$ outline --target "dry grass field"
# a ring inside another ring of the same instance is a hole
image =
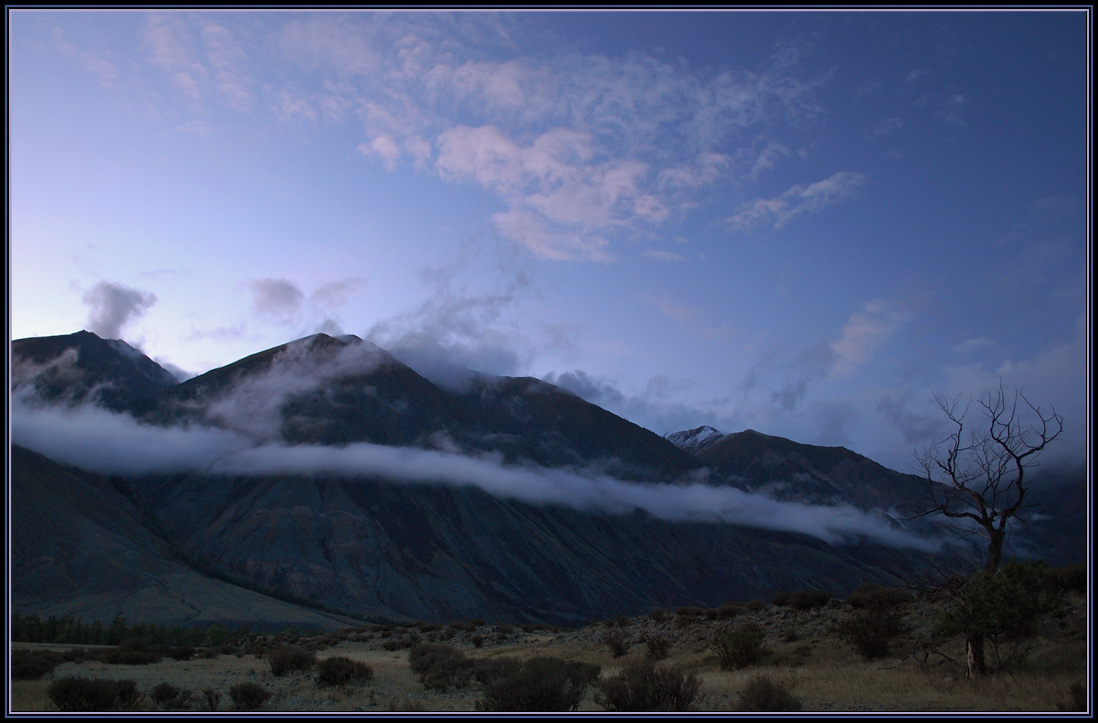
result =
[[[182,709],[195,712],[236,710],[228,690],[238,683],[254,682],[271,692],[262,710],[292,712],[474,711],[485,687],[476,681],[445,689],[427,688],[410,666],[408,645],[412,640],[445,644],[467,656],[469,665],[492,659],[545,656],[601,665],[601,681],[649,655],[643,636],[660,637],[670,642],[667,658],[656,663],[657,668],[675,666],[698,676],[699,690],[690,709],[701,712],[743,710],[740,693],[761,673],[785,687],[805,712],[875,711],[880,712],[1055,712],[1079,707],[1079,686],[1087,685],[1088,639],[1086,600],[1081,596],[1071,596],[1024,641],[1024,654],[1006,669],[983,678],[968,679],[954,661],[963,658],[960,638],[921,645],[928,637],[934,611],[912,604],[904,613],[904,632],[893,640],[886,657],[866,661],[835,631],[835,623],[854,613],[846,603],[806,610],[769,605],[735,609],[685,609],[660,615],[599,622],[580,629],[460,623],[447,626],[435,624],[373,625],[311,638],[285,635],[253,639],[248,647],[185,660],[166,659],[146,665],[115,665],[89,660],[63,663],[39,680],[13,680],[11,692],[11,711],[56,711],[47,691],[52,681],[69,676],[134,680],[140,695],[134,709],[163,710],[150,695],[153,688],[164,681],[194,694]],[[368,664],[374,673],[368,682],[326,688],[318,684],[316,668],[274,676],[266,654],[280,645],[313,652],[318,661],[339,655]],[[761,631],[762,651],[758,661],[740,669],[722,669],[712,645],[717,635],[747,625]],[[595,685],[585,689],[578,711],[600,711]],[[615,659],[606,638],[616,634],[628,649]],[[17,643],[14,648],[65,650],[74,646]]]

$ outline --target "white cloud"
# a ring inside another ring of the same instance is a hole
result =
[[[831,377],[846,377],[868,361],[872,356],[892,335],[900,325],[910,319],[910,313],[894,302],[878,299],[865,303],[862,310],[851,315],[839,338],[831,342],[829,346],[835,356],[831,369]]]
[[[317,17],[289,22],[280,32],[279,45],[287,59],[324,76],[323,88],[281,96],[278,106],[279,117],[317,117],[321,95],[353,109],[365,132],[358,151],[391,170],[406,160],[449,181],[474,183],[498,195],[506,209],[495,217],[500,234],[546,259],[608,260],[610,246],[620,237],[650,231],[695,204],[692,195],[728,176],[733,149],[746,129],[819,113],[812,96],[824,80],[800,78],[797,70],[801,47],[777,47],[760,72],[735,71],[701,72],[636,53],[617,58],[564,51],[536,58],[517,54],[494,16],[452,18],[436,14],[362,14]],[[753,173],[757,176],[790,151],[775,140],[758,155]],[[808,188],[800,206],[820,205],[823,189]],[[462,34],[455,34],[453,24],[460,20]]]
[[[808,186],[796,185],[774,199],[757,199],[749,203],[736,215],[727,219],[732,230],[748,231],[764,224],[771,224],[778,230],[799,217],[816,213],[830,206],[854,197],[865,181],[865,174],[843,171]]]

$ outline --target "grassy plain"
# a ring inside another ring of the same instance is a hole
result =
[[[196,693],[186,710],[200,712],[209,708],[201,692],[208,689],[221,694],[215,711],[235,710],[228,689],[247,680],[262,685],[273,694],[262,710],[296,712],[474,711],[483,689],[476,681],[463,688],[427,689],[409,666],[408,644],[413,641],[446,643],[472,659],[552,657],[601,665],[603,679],[648,655],[643,635],[660,636],[671,642],[668,657],[656,666],[676,665],[699,676],[700,689],[693,711],[737,711],[741,705],[740,694],[750,679],[762,673],[786,685],[804,712],[1054,712],[1078,706],[1078,686],[1087,686],[1089,651],[1086,600],[1073,594],[1022,643],[1023,654],[999,672],[982,678],[967,678],[958,663],[963,657],[962,639],[932,640],[934,608],[916,602],[905,607],[903,633],[893,640],[888,656],[867,662],[836,632],[836,624],[855,613],[848,604],[835,601],[825,607],[807,610],[757,604],[752,608],[670,611],[660,615],[602,621],[577,629],[472,623],[375,625],[310,638],[287,634],[255,638],[234,650],[208,651],[207,656],[137,665],[117,665],[91,660],[63,663],[39,680],[12,680],[11,712],[56,711],[46,692],[52,680],[68,676],[135,680],[141,693],[140,710],[161,710],[148,693],[163,681]],[[369,664],[374,674],[368,683],[344,687],[320,687],[314,670],[274,677],[264,655],[282,644],[311,649],[319,659],[340,655]],[[763,631],[763,654],[758,663],[738,670],[722,670],[711,644],[715,634],[744,625],[754,625]],[[605,638],[612,632],[622,633],[630,646],[625,655],[614,659]],[[591,687],[580,702],[579,711],[601,711]],[[14,648],[66,650],[74,646],[16,643]]]

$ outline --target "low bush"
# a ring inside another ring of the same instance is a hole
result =
[[[647,654],[652,660],[659,661],[668,658],[670,647],[670,640],[664,636],[646,633],[641,637],[647,649]]]
[[[153,687],[148,696],[159,706],[165,710],[182,710],[186,709],[193,695],[192,691],[179,688],[167,682],[163,682]]]
[[[823,607],[830,600],[836,596],[832,593],[819,590],[802,590],[790,592],[786,591],[776,593],[772,599],[773,605],[792,607],[799,610],[808,610]]]
[[[205,711],[217,711],[222,695],[216,688],[208,687],[202,690],[201,708]]]
[[[260,709],[267,701],[271,697],[272,693],[261,685],[251,682],[244,682],[232,686],[229,690],[229,694],[237,709],[243,711],[251,711]]]
[[[177,646],[171,650],[170,655],[173,659],[180,661],[188,661],[196,655],[196,650],[193,646],[185,645]]]
[[[862,658],[868,661],[882,658],[888,655],[891,641],[903,631],[903,626],[900,612],[896,607],[878,606],[868,608],[841,622],[835,627],[839,637],[851,644]]]
[[[1082,594],[1086,592],[1087,586],[1087,573],[1085,564],[1078,563],[1065,566],[1046,569],[1045,574],[1045,580],[1049,588],[1055,592],[1064,593],[1072,592]]]
[[[479,649],[483,646],[484,640],[484,636],[478,633],[474,633],[470,638],[470,640],[474,647]]]
[[[744,688],[738,694],[739,701],[738,705],[739,711],[750,712],[793,712],[801,710],[801,702],[790,691],[791,684],[784,682],[778,682],[766,675],[757,675],[747,682]]]
[[[732,670],[744,668],[757,663],[763,655],[763,631],[755,625],[744,625],[734,629],[717,634],[710,643],[717,655],[720,668],[724,670]]]
[[[411,647],[409,654],[409,665],[425,687],[431,689],[444,690],[448,688],[463,688],[467,686],[472,675],[472,670],[467,658],[462,652],[447,644],[421,643]]]
[[[313,667],[316,663],[316,657],[315,653],[300,647],[283,646],[267,654],[267,661],[273,676],[279,677],[290,673],[306,671]]]
[[[595,697],[596,702],[607,710],[617,712],[663,712],[691,710],[701,682],[695,673],[688,673],[678,666],[656,668],[651,661],[646,661],[623,668],[619,675],[603,679],[598,686]]]
[[[631,643],[624,632],[620,630],[611,630],[604,634],[601,641],[607,646],[613,658],[617,659],[626,655],[631,647]]]
[[[704,608],[693,606],[681,606],[676,611],[676,615],[680,617],[698,617],[704,614]]]
[[[656,609],[651,612],[649,617],[656,622],[662,622],[667,619],[667,614],[665,610],[661,609]]]
[[[140,698],[135,681],[91,678],[75,676],[66,676],[53,681],[47,691],[48,697],[59,710],[65,712],[101,712],[130,709],[135,706]]]
[[[846,602],[856,609],[899,607],[911,602],[913,596],[909,591],[899,588],[890,588],[870,583],[865,583],[846,597]]]
[[[539,657],[520,662],[513,659],[501,659],[488,674],[483,698],[476,703],[476,710],[483,711],[528,712],[555,711],[576,711],[586,690],[597,678],[600,672],[598,665],[567,661],[548,657]]]
[[[371,681],[373,674],[373,670],[368,664],[342,656],[336,656],[327,658],[319,662],[317,682],[319,686],[346,686],[365,683]]]
[[[65,661],[65,656],[57,651],[32,649],[16,649],[11,652],[11,675],[14,680],[36,680],[51,672],[59,665]]]

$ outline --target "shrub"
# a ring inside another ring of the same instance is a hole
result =
[[[891,640],[902,632],[902,622],[899,610],[893,607],[877,606],[862,611],[840,623],[836,630],[840,638],[850,643],[861,657],[868,661],[885,657],[888,653]]]
[[[680,617],[697,617],[704,614],[704,608],[693,606],[683,606],[676,609],[676,614]]]
[[[306,671],[316,665],[316,654],[303,648],[287,646],[283,646],[269,653],[267,659],[272,675],[279,677],[294,672]]]
[[[471,675],[478,683],[484,686],[490,685],[513,668],[521,664],[518,660],[508,657],[499,657],[495,658],[478,658],[471,661],[472,668]]]
[[[484,640],[484,636],[478,633],[474,633],[470,638],[470,640],[474,647],[479,649],[483,646]]]
[[[641,637],[647,649],[647,653],[650,658],[657,661],[667,659],[670,647],[670,640],[663,636],[655,634],[646,634]]]
[[[747,682],[743,690],[738,693],[739,701],[739,710],[747,712],[792,712],[801,710],[801,702],[791,694],[789,683],[778,682],[765,675],[757,675]]]
[[[186,708],[193,694],[191,690],[181,689],[167,682],[161,682],[152,689],[149,694],[150,698],[159,706],[165,710],[181,710]]]
[[[717,617],[721,619],[731,619],[743,612],[746,608],[743,604],[733,601],[727,601],[717,608]]]
[[[699,690],[700,680],[696,674],[686,672],[678,666],[656,668],[652,662],[647,660],[623,669],[619,675],[603,679],[599,684],[596,694],[596,702],[608,710],[618,712],[658,712],[690,710]]]
[[[747,667],[756,663],[763,655],[763,631],[756,626],[752,625],[744,625],[730,631],[726,631],[715,636],[711,645],[717,655],[720,668],[726,670],[733,670]]]
[[[1039,561],[1019,562],[1012,560],[993,574],[978,573],[963,583],[959,589],[953,592],[948,606],[942,611],[937,621],[937,631],[944,635],[982,636],[991,642],[995,668],[1001,668],[1013,661],[1021,640],[1030,635],[1036,621],[1052,610],[1057,602],[1057,594],[1046,587],[1044,563]]]
[[[865,583],[846,597],[846,602],[856,609],[899,607],[910,602],[912,597],[910,592],[899,588],[889,588],[871,583]]]
[[[604,634],[602,641],[609,648],[611,655],[614,659],[620,658],[627,654],[631,645],[624,632],[617,630],[612,630]]]
[[[430,689],[444,690],[451,687],[462,688],[467,686],[472,674],[467,658],[462,652],[447,644],[422,643],[412,646],[409,652],[409,664],[424,686]]]
[[[220,703],[222,695],[216,688],[208,687],[202,691],[202,709],[206,711],[216,711]]]
[[[47,691],[48,697],[61,712],[91,712],[116,710],[132,707],[139,698],[135,681],[129,680],[95,679],[76,676],[67,676],[53,681]]]
[[[476,710],[517,712],[530,711],[576,711],[585,691],[601,673],[598,665],[567,661],[548,657],[539,657],[520,662],[510,659],[502,661],[491,674],[482,699],[476,703]]]
[[[653,621],[657,622],[662,622],[667,619],[667,614],[665,610],[661,609],[657,609],[650,612],[650,617]]]
[[[836,596],[832,593],[818,590],[803,590],[791,592],[780,592],[775,594],[772,599],[773,605],[792,607],[799,610],[808,610],[823,607],[828,601]]]
[[[1048,569],[1045,574],[1046,583],[1050,589],[1056,592],[1065,593],[1072,592],[1082,594],[1086,592],[1087,584],[1087,573],[1085,564],[1078,563],[1070,565]]]
[[[194,647],[189,645],[181,645],[172,649],[169,656],[178,661],[188,661],[196,655],[196,651]]]
[[[51,672],[59,665],[65,661],[65,656],[55,651],[45,650],[18,649],[11,652],[11,675],[14,680],[35,680]]]
[[[321,686],[344,686],[361,683],[365,683],[371,680],[373,675],[373,670],[368,664],[342,656],[325,658],[318,665],[318,674],[317,683]]]
[[[510,625],[506,624],[500,624],[495,627],[498,634],[505,635],[511,635],[514,631],[514,627]]]
[[[232,686],[229,690],[229,694],[237,709],[243,711],[257,710],[262,707],[271,696],[271,692],[261,685],[251,682],[244,682]]]

